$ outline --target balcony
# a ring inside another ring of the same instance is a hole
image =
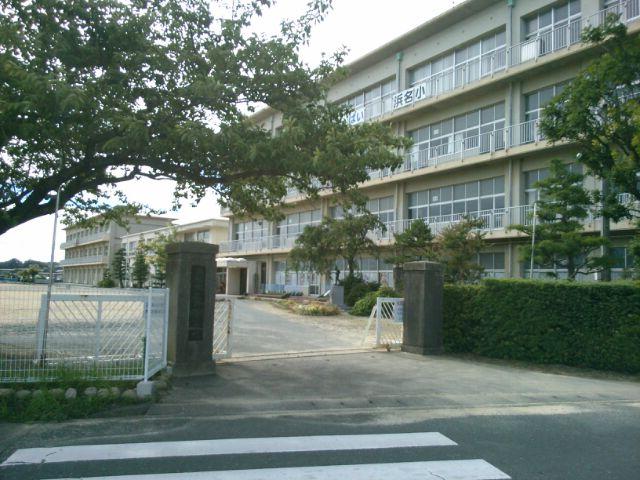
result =
[[[392,96],[391,101],[391,113],[412,106],[418,102],[436,97],[460,89],[518,66],[533,62],[552,53],[567,50],[581,42],[583,28],[589,26],[596,27],[602,25],[608,16],[617,14],[621,23],[627,24],[640,18],[640,0],[628,0],[599,11],[585,20],[577,18],[565,24],[543,32],[518,44],[501,48],[477,58],[464,62],[444,71],[433,75]],[[390,111],[388,105],[381,105],[377,110],[382,115]]]
[[[508,227],[515,225],[533,225],[533,205],[520,205],[518,206],[464,213],[458,213],[440,216],[417,219],[403,219],[385,224],[386,230],[377,230],[370,232],[370,238],[378,242],[387,243],[393,240],[395,234],[404,232],[414,221],[422,221],[428,224],[433,234],[438,236],[446,227],[460,222],[466,217],[481,219],[483,225],[480,230],[487,233],[496,232],[504,233]],[[220,252],[237,254],[250,253],[268,253],[273,250],[288,250],[292,248],[299,235],[273,235],[250,241],[233,241],[220,244]],[[629,205],[633,204],[638,208],[634,198],[628,194],[620,194],[618,199],[621,203]],[[599,228],[596,224],[597,216],[590,215],[584,220],[586,225],[592,224],[591,230]],[[630,222],[623,221],[618,224],[614,224],[612,228],[634,228]],[[513,236],[519,235],[514,232]]]
[[[103,242],[109,241],[111,237],[110,232],[106,231],[100,232],[75,238],[72,240],[63,242],[60,246],[61,249],[65,249],[72,248],[78,246],[92,243]]]
[[[109,257],[106,255],[97,255],[93,256],[90,256],[74,258],[65,258],[60,262],[63,267],[76,266],[86,265],[107,264],[109,263]]]

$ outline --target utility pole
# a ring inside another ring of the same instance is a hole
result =
[[[610,219],[606,211],[607,204],[610,193],[610,181],[606,178],[602,178],[602,191],[603,205],[602,220],[601,236],[605,241],[601,248],[601,256],[604,258],[610,258],[610,248],[609,244],[610,236]],[[605,266],[601,273],[601,277],[600,280],[604,282],[611,282],[611,269],[609,266]]]

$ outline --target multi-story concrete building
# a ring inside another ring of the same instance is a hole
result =
[[[393,240],[394,234],[416,219],[424,219],[436,231],[467,214],[483,218],[487,235],[487,248],[478,258],[488,275],[503,277],[528,276],[528,267],[520,261],[518,250],[525,238],[505,227],[530,221],[531,208],[538,195],[533,183],[547,175],[550,159],[561,158],[572,164],[578,151],[572,144],[548,144],[537,127],[541,109],[598,53],[580,40],[584,27],[601,24],[608,13],[619,13],[633,35],[640,31],[640,0],[468,0],[348,65],[351,74],[330,90],[330,100],[354,106],[349,123],[377,121],[391,124],[398,134],[412,137],[414,144],[397,171],[374,171],[360,189],[370,198],[368,207],[387,224],[387,233],[376,235],[382,246]],[[233,281],[245,281],[248,292],[256,289],[318,291],[327,281],[307,272],[295,272],[287,270],[287,254],[305,225],[320,223],[322,216],[340,216],[340,208],[335,205],[329,191],[313,203],[292,191],[287,199],[286,219],[278,224],[256,219],[231,217],[230,240],[220,247],[224,255],[243,258],[249,272]],[[625,245],[633,227],[626,221],[612,227],[618,275],[628,261]],[[376,258],[361,258],[360,268],[364,277],[391,282],[391,266]],[[282,116],[269,107],[253,115],[252,120],[275,133]],[[587,231],[600,231],[598,218],[585,226]],[[588,187],[598,187],[596,180],[587,179]]]
[[[127,228],[123,227],[112,221],[105,224],[92,227],[78,227],[72,226],[65,229],[66,237],[60,248],[64,250],[65,256],[61,263],[63,270],[63,278],[65,282],[91,285],[95,285],[104,277],[104,273],[110,268],[116,251],[121,248],[122,238],[129,233],[147,231],[169,225],[173,219],[164,217],[146,216],[129,217]]]
[[[185,223],[181,224],[177,223],[157,229],[138,232],[125,235],[121,238],[121,247],[125,249],[127,262],[127,271],[131,271],[137,250],[141,243],[150,241],[162,235],[166,236],[175,235],[175,240],[179,242],[191,241],[218,244],[225,241],[228,237],[228,229],[229,221],[225,218],[213,218],[195,222]],[[225,268],[219,266],[218,284],[226,284],[226,272]],[[153,266],[150,266],[150,278],[153,278]],[[131,285],[130,277],[127,282],[130,287]]]

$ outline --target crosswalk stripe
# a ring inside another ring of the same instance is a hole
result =
[[[454,446],[458,444],[438,432],[421,432],[419,433],[344,435],[336,435],[297,437],[248,438],[162,442],[70,446],[20,449],[3,462],[1,466],[11,466],[48,463],[149,458],[272,453],[297,452],[365,450],[396,448],[446,446]]]
[[[307,480],[393,480],[397,479],[406,480],[507,480],[512,478],[483,460],[476,459],[470,460],[435,461],[380,464],[349,465],[293,468],[273,468],[265,469],[197,472],[162,474],[150,474],[84,478],[84,480],[234,480],[299,480],[303,478]],[[69,478],[56,480],[74,480]]]

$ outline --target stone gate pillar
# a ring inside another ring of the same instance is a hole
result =
[[[419,261],[405,263],[403,269],[404,293],[404,304],[403,337],[402,350],[410,353],[429,354],[441,354],[443,350],[443,270],[442,265],[434,262]]]
[[[215,256],[218,251],[218,246],[199,242],[170,243],[166,248],[167,258],[167,286],[170,290],[167,353],[168,361],[173,363],[175,374],[182,375],[212,373],[215,365],[212,357],[213,341],[213,323],[215,304],[216,280],[216,267]]]

